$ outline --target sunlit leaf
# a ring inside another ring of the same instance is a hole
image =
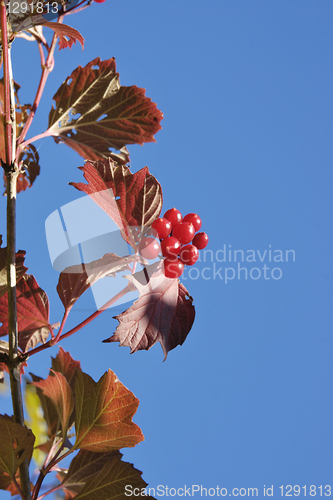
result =
[[[42,25],[51,29],[52,29],[59,38],[59,50],[66,48],[71,48],[73,44],[74,44],[78,41],[81,45],[83,50],[84,44],[84,39],[80,32],[70,26],[61,23],[55,22],[49,22],[45,21]]]
[[[56,357],[52,358],[52,370],[50,370],[50,376],[53,376],[53,372],[57,372],[63,376],[72,390],[74,390],[75,378],[78,371],[81,371],[80,362],[73,359],[69,353],[65,351],[60,347],[59,351]],[[46,396],[39,383],[41,382],[45,382],[45,380],[35,375],[31,374],[33,381],[37,382],[36,387],[43,411],[45,420],[48,428],[48,436],[51,441],[59,429],[59,414],[56,408],[56,405],[53,404],[52,399]],[[74,414],[71,414],[67,425],[70,427],[74,421]]]
[[[110,148],[118,150],[129,144],[141,144],[154,141],[154,136],[161,127],[162,114],[151,100],[145,96],[145,90],[135,86],[129,87],[120,86],[119,79],[114,58],[104,61],[97,57],[83,68],[79,66],[64,82],[54,96],[55,104],[49,115],[49,132],[57,142],[64,142],[86,159],[96,160],[110,156]]]
[[[81,169],[88,184],[82,183],[69,183],[77,189],[89,195],[113,220],[121,230],[124,239],[134,247],[145,228],[150,227],[154,220],[159,217],[163,203],[162,190],[159,183],[146,167],[133,174],[127,166],[117,166],[111,159],[102,161],[88,162]]]
[[[72,391],[65,377],[60,372],[54,372],[48,376],[47,379],[33,382],[31,383],[43,391],[44,395],[50,398],[57,411],[59,419],[60,419],[62,428],[62,436],[65,438],[67,434],[69,420],[74,408],[74,403]]]
[[[55,358],[51,358],[52,360],[52,370],[61,373],[66,379],[69,385],[74,389],[74,381],[77,371],[81,371],[80,361],[77,361],[72,358],[69,352],[64,351],[63,347],[59,347],[59,352]]]
[[[57,410],[53,403],[51,399],[45,395],[42,389],[36,386],[37,394],[40,400],[44,416],[47,426],[47,434],[51,442],[59,430],[60,426],[60,422]],[[44,380],[42,378],[31,373],[30,374],[32,378],[33,382],[39,382]]]
[[[149,273],[150,277],[146,279],[147,274],[142,271],[134,275],[127,276],[141,294],[129,309],[114,318],[120,321],[115,333],[103,342],[120,342],[120,346],[129,346],[132,353],[143,349],[147,350],[157,342],[160,342],[166,359],[168,352],[177,346],[183,344],[194,322],[195,312],[193,301],[185,287],[176,279],[166,278],[162,270],[157,268],[155,272]]]
[[[76,440],[74,447],[97,452],[105,452],[126,447],[133,447],[144,439],[140,428],[132,422],[132,418],[136,411],[139,403],[138,399],[119,381],[110,369],[97,383],[88,375],[82,372],[78,372],[75,385],[75,401],[76,413],[75,418]]]
[[[115,254],[111,253],[109,254],[105,254],[102,258],[86,264],[70,266],[60,273],[57,289],[58,294],[66,310],[70,309],[79,297],[97,281],[108,275],[127,269],[129,264],[140,259],[138,256],[132,256],[120,257]]]

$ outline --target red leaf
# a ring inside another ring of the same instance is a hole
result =
[[[64,351],[61,347],[56,357],[52,358],[52,370],[50,370],[50,374],[52,377],[53,372],[57,372],[65,377],[72,391],[74,391],[75,379],[77,372],[81,371],[80,362],[73,359],[69,353]],[[52,440],[57,431],[59,419],[58,416],[58,412],[55,407],[50,398],[46,396],[38,384],[45,381],[36,375],[30,374],[34,382],[37,382],[36,387],[38,396],[39,396],[45,419],[48,427],[48,435],[51,441]],[[71,426],[74,420],[74,416],[71,414],[68,425]]]
[[[0,489],[5,490],[6,490],[11,493],[11,496],[19,495],[19,493],[13,481],[7,472],[0,471]],[[16,476],[16,481],[19,486],[20,486],[20,478],[19,471],[17,471]],[[31,489],[31,493],[33,490],[33,485],[34,484],[30,483]]]
[[[130,244],[135,247],[135,242],[138,241],[138,234],[140,234],[148,227],[150,227],[154,220],[159,217],[163,203],[162,190],[160,185],[154,176],[149,173],[148,167],[145,167],[134,174],[132,174],[127,166],[117,166],[111,159],[103,161],[87,162],[81,169],[88,184],[80,183],[71,183],[75,188],[88,194],[94,201],[98,205],[111,217],[121,230],[124,238]]]
[[[74,408],[74,403],[72,391],[64,375],[58,372],[54,372],[48,376],[46,380],[43,380],[32,382],[32,384],[41,389],[45,396],[49,397],[57,411],[62,427],[62,436],[65,438],[67,434],[69,420]]]
[[[176,279],[165,278],[163,271],[159,269],[151,275],[148,284],[143,271],[127,278],[133,283],[140,292],[139,299],[135,301],[131,307],[121,314],[114,318],[120,322],[113,336],[102,342],[120,342],[120,345],[129,346],[132,353],[143,349],[147,350],[157,342],[160,342],[166,359],[168,352],[177,346],[183,344],[194,322],[195,310],[192,304],[193,300],[184,286]]]
[[[19,347],[24,351],[35,346],[37,342],[44,343],[49,334],[51,326],[49,323],[49,305],[47,295],[39,286],[33,275],[24,275],[17,284],[17,309],[18,325]],[[8,294],[5,294],[0,300],[0,320],[3,324],[0,328],[0,336],[8,335]]]
[[[64,351],[62,347],[60,347],[59,352],[56,358],[52,358],[52,370],[61,373],[66,379],[69,385],[74,389],[74,384],[73,384],[75,376],[77,371],[81,371],[80,361],[77,361],[72,358],[69,352]]]
[[[77,265],[71,266],[62,271],[59,277],[57,288],[58,294],[66,310],[70,309],[79,297],[91,286],[98,280],[108,275],[118,272],[127,268],[128,264],[141,259],[137,256],[132,256],[120,257],[115,254],[112,253],[106,254],[101,258],[88,264]]]
[[[29,144],[20,155],[18,162],[21,166],[22,172],[19,174],[17,182],[17,191],[18,193],[27,189],[27,188],[32,186],[36,178],[40,174],[39,155],[37,150],[33,144]]]
[[[160,122],[164,116],[145,94],[145,90],[135,86],[129,87],[121,87],[119,81],[119,75],[116,71],[115,58],[101,62],[100,58],[96,58],[83,68],[79,66],[65,81],[54,96],[56,107],[51,110],[49,117],[49,132],[57,142],[64,142],[86,159],[94,160],[110,157],[110,148],[120,149],[129,144],[141,144],[155,141],[154,136],[161,128]]]
[[[126,486],[133,491],[142,491],[147,485],[141,476],[141,472],[134,468],[132,464],[121,461],[122,456],[119,452],[103,453],[91,453],[81,449],[77,456],[73,459],[66,478],[62,483],[66,492],[71,493],[80,492],[74,498],[78,500],[99,500],[104,499],[111,500],[115,500],[126,497]],[[144,497],[153,500],[153,497],[147,495]],[[69,495],[68,498],[73,498]]]
[[[7,268],[6,270],[7,262],[7,247],[3,248],[0,248],[0,298],[7,292]],[[21,278],[26,272],[28,268],[24,267],[25,251],[20,250],[15,254],[16,270],[16,281],[18,282]]]
[[[134,446],[144,439],[140,428],[132,422],[132,418],[137,409],[139,401],[117,378],[110,369],[97,383],[88,375],[82,372],[78,372],[75,384],[75,401],[76,413],[75,417],[76,439],[74,447],[99,452],[106,452],[126,447]]]
[[[28,429],[13,421],[12,417],[0,415],[0,428],[1,444],[0,465],[0,469],[8,474],[12,478],[14,478],[18,468],[26,458],[30,458],[32,454],[35,438],[30,429]]]
[[[81,45],[83,50],[84,44],[84,39],[80,32],[73,28],[73,27],[56,22],[43,22],[42,25],[52,29],[59,38],[59,50],[69,47],[71,49],[72,45],[78,41]]]

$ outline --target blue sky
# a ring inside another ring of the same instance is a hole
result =
[[[150,487],[182,488],[197,485],[209,488],[239,489],[258,488],[258,498],[264,498],[264,487],[274,487],[274,497],[282,496],[280,486],[295,485],[317,487],[317,497],[327,484],[333,487],[332,424],[333,399],[332,332],[332,100],[333,4],[327,0],[282,2],[246,1],[117,2],[107,1],[67,20],[85,36],[87,46],[57,53],[56,68],[49,80],[31,135],[46,129],[52,96],[71,71],[99,56],[105,60],[115,55],[122,85],[141,86],[164,113],[163,128],[156,136],[156,143],[129,147],[133,173],[146,165],[163,186],[164,211],[174,206],[184,213],[197,212],[210,239],[205,263],[203,253],[191,276],[183,282],[194,299],[197,317],[185,344],[171,351],[165,363],[160,346],[130,356],[128,348],[100,342],[114,332],[117,322],[111,317],[123,311],[123,306],[107,311],[88,327],[61,344],[96,381],[109,367],[141,401],[135,420],[145,434],[145,442],[124,452],[124,458],[141,470]],[[61,319],[63,309],[55,290],[59,275],[51,266],[45,235],[45,221],[51,213],[82,195],[67,183],[82,181],[82,159],[73,151],[49,138],[36,143],[41,157],[42,173],[31,190],[18,196],[18,247],[27,251],[26,265],[50,298],[52,323]],[[31,102],[40,72],[37,48],[20,39],[13,45],[14,77],[21,86],[21,102]],[[245,269],[238,280],[238,261],[222,262],[222,250],[254,250],[258,260],[239,263]],[[67,321],[70,328],[93,312],[94,300],[91,294],[79,301]],[[44,377],[57,349],[53,348],[29,360],[29,371]],[[293,250],[288,261],[274,261],[275,250]],[[5,234],[5,199],[1,199],[1,228]],[[2,399],[3,412],[11,412],[8,399]],[[236,276],[225,283],[226,267],[228,276]],[[265,280],[263,266],[269,267]]]

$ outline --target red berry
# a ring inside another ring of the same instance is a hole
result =
[[[199,250],[204,249],[207,245],[209,240],[208,235],[204,232],[200,232],[202,233],[197,233],[194,237],[192,241],[192,244],[196,246]]]
[[[178,259],[179,258],[175,259],[166,258],[164,261],[164,273],[167,278],[173,278],[171,279],[179,278],[183,272],[184,268],[184,264]]]
[[[202,223],[201,219],[197,214],[193,213],[189,213],[183,218],[183,222],[188,222],[192,223],[194,227],[196,232],[200,230]]]
[[[193,245],[187,245],[183,247],[182,247],[180,251],[179,256],[180,260],[186,265],[192,266],[191,265],[195,264],[199,257],[199,251],[197,247]]]
[[[154,259],[159,255],[160,251],[160,246],[158,241],[153,238],[146,237],[141,240],[138,247],[140,255],[144,258],[148,260]]]
[[[171,233],[172,227],[171,223],[166,219],[164,218],[160,218],[158,219],[157,219],[153,222],[151,227],[157,232],[158,236],[161,240],[165,238]]]
[[[162,240],[161,245],[162,254],[164,257],[175,258],[178,256],[181,246],[181,245],[178,239],[173,236],[170,236]]]
[[[93,0],[97,3],[102,3],[106,0]]]
[[[186,244],[191,242],[195,234],[195,230],[193,224],[188,222],[183,222],[181,223],[176,225],[173,229],[173,236],[179,239],[180,243],[182,244]]]
[[[164,218],[168,219],[172,225],[172,227],[181,222],[182,222],[182,215],[180,211],[175,208],[171,208],[173,209],[169,209],[164,215]]]

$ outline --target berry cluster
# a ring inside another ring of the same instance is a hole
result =
[[[208,235],[203,232],[197,232],[200,230],[202,223],[200,218],[197,214],[191,213],[183,217],[179,210],[172,208],[165,213],[163,218],[156,219],[152,224],[152,228],[157,234],[160,240],[160,244],[154,238],[148,237],[142,239],[139,245],[139,251],[142,256],[148,260],[156,258],[161,251],[164,258],[164,273],[167,278],[176,278],[180,277],[184,269],[184,265],[191,265],[195,264],[199,256],[199,250],[205,248],[208,243]]]

